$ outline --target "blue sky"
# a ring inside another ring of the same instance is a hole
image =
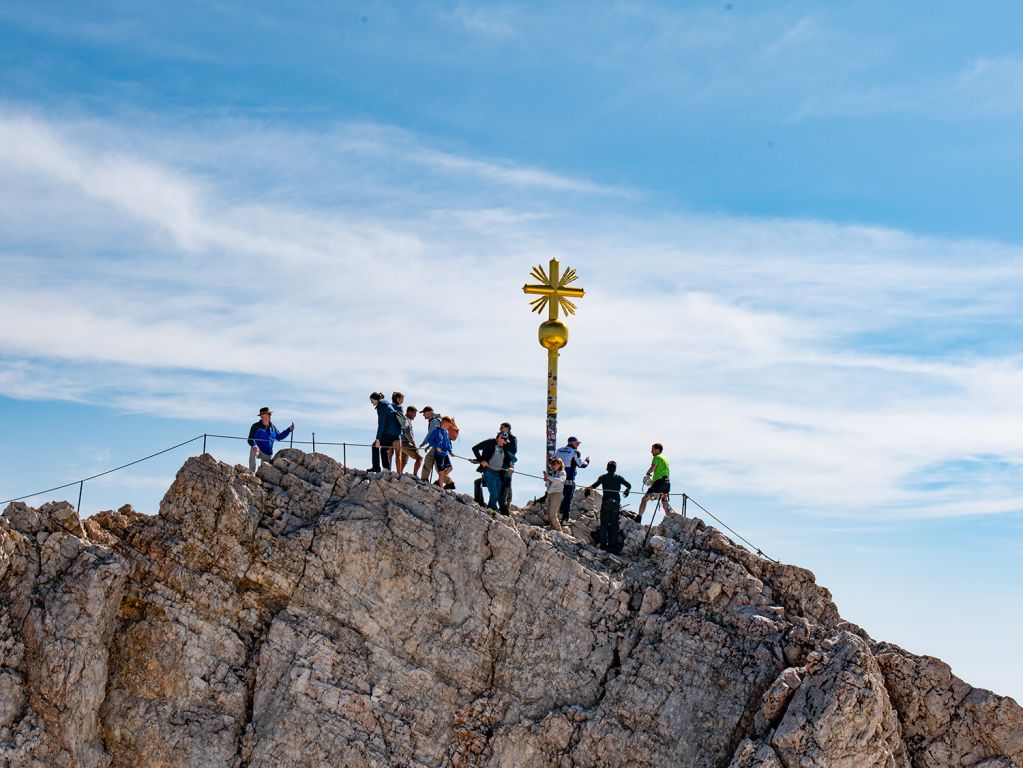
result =
[[[846,615],[873,635],[946,660],[969,682],[1023,697],[1023,673],[1009,649],[1023,643],[1020,605],[1023,433],[1023,220],[1018,216],[1023,88],[1022,10],[1014,4],[608,3],[293,3],[288,5],[0,2],[0,260],[7,288],[0,310],[0,415],[9,435],[1,449],[0,498],[76,479],[206,432],[241,434],[264,403],[308,438],[364,442],[371,431],[368,391],[402,389],[414,403],[456,413],[468,437],[486,437],[503,418],[516,424],[526,466],[542,457],[544,358],[521,286],[531,266],[555,256],[579,270],[586,291],[562,363],[562,422],[599,464],[613,456],[638,479],[651,441],[666,443],[677,484],[773,555],[812,568]],[[127,502],[152,512],[188,449],[86,486],[85,513]],[[237,445],[220,440],[211,449],[225,460],[242,461]]]

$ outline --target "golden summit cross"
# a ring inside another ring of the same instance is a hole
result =
[[[551,259],[549,265],[549,273],[540,265],[533,267],[531,275],[539,283],[523,285],[523,291],[527,294],[539,294],[538,298],[534,299],[530,302],[534,312],[541,313],[545,307],[549,307],[549,320],[557,320],[559,306],[568,315],[574,315],[577,306],[567,297],[578,298],[584,297],[584,289],[568,287],[579,278],[574,269],[568,268],[562,276],[559,272],[559,263],[557,259]]]
[[[567,268],[562,275],[558,259],[551,259],[546,272],[541,264],[532,268],[531,276],[539,282],[522,286],[524,293],[538,296],[530,302],[533,312],[541,313],[548,308],[548,320],[540,324],[538,332],[539,343],[548,350],[548,370],[546,440],[546,465],[548,470],[557,448],[557,398],[559,350],[568,343],[568,326],[558,319],[559,308],[567,315],[575,315],[576,305],[571,299],[584,297],[584,289],[570,286],[578,279],[575,269]]]

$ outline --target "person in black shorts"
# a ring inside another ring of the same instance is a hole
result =
[[[454,485],[450,480],[450,474],[452,470],[450,455],[453,448],[450,436],[452,429],[456,429],[455,422],[451,417],[443,416],[439,426],[433,429],[427,437],[427,442],[433,450],[435,457],[435,467],[438,473],[438,479],[435,484],[445,488],[453,489]]]
[[[673,512],[669,502],[670,484],[670,468],[668,460],[663,454],[663,444],[656,443],[651,446],[651,453],[653,457],[651,465],[645,477],[652,480],[641,501],[637,519],[641,522],[648,500],[660,500],[665,512]]]

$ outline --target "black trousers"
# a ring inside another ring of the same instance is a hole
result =
[[[605,495],[602,500],[600,511],[599,547],[616,554],[622,550],[619,541],[620,499],[616,496]]]
[[[510,507],[512,496],[512,490],[511,475],[508,473],[504,473],[499,501],[500,512],[505,515],[510,514]]]
[[[400,436],[392,435],[384,435],[380,440],[380,447],[371,446],[372,456],[372,471],[376,472],[381,471],[381,465],[384,469],[391,470],[391,465],[390,455],[393,442],[400,440]]]
[[[560,517],[562,521],[568,521],[570,518],[570,513],[571,505],[575,490],[575,484],[573,483],[566,482],[564,486],[564,494],[560,508]]]

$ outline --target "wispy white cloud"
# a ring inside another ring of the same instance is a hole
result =
[[[954,99],[957,106],[971,114],[1017,115],[1023,111],[1023,59],[1015,56],[981,57],[972,60],[957,74],[948,90],[950,100]]]
[[[824,117],[870,117],[882,115],[910,115],[949,121],[974,120],[980,118],[1005,118],[1018,115],[1023,109],[1023,59],[1010,55],[993,57],[977,57],[962,62],[959,68],[942,76],[922,82],[901,79],[885,80],[878,79],[847,83],[843,88],[824,90],[807,96],[790,117],[794,121]]]
[[[486,36],[502,38],[514,36],[516,32],[515,20],[520,16],[521,9],[513,5],[488,4],[486,7],[459,1],[452,10],[439,12],[440,18],[446,21],[453,22],[471,33],[480,33]]]
[[[810,512],[882,518],[994,514],[1023,508],[1010,476],[984,467],[1023,465],[1016,438],[1023,423],[1023,364],[1011,343],[989,338],[988,323],[1019,332],[1023,249],[1007,244],[929,239],[885,229],[814,222],[695,216],[659,217],[622,207],[578,209],[550,193],[566,191],[537,171],[523,183],[407,136],[395,141],[384,128],[342,127],[328,135],[291,135],[234,122],[210,140],[183,132],[176,146],[168,129],[153,133],[148,156],[144,130],[125,149],[123,125],[58,129],[42,116],[13,115],[0,120],[0,200],[17,202],[1,209],[0,263],[11,287],[0,309],[0,392],[15,397],[66,398],[134,411],[201,418],[250,413],[252,402],[270,397],[298,421],[343,433],[367,418],[366,392],[392,386],[459,415],[469,434],[487,433],[500,418],[512,417],[521,435],[542,434],[542,357],[520,288],[530,265],[557,255],[579,269],[587,291],[563,358],[562,416],[596,459],[613,455],[635,470],[655,438],[669,444],[685,488],[759,495]],[[322,153],[342,176],[347,161],[359,178],[375,178],[362,158],[373,157],[394,206],[332,200],[327,187],[314,199],[244,192],[246,179],[270,157],[275,167],[305,169],[285,186],[320,179],[314,159]],[[966,469],[941,486],[920,481],[928,472],[959,461]],[[337,142],[364,143],[337,159]],[[435,176],[426,184],[418,174],[426,165]]]

